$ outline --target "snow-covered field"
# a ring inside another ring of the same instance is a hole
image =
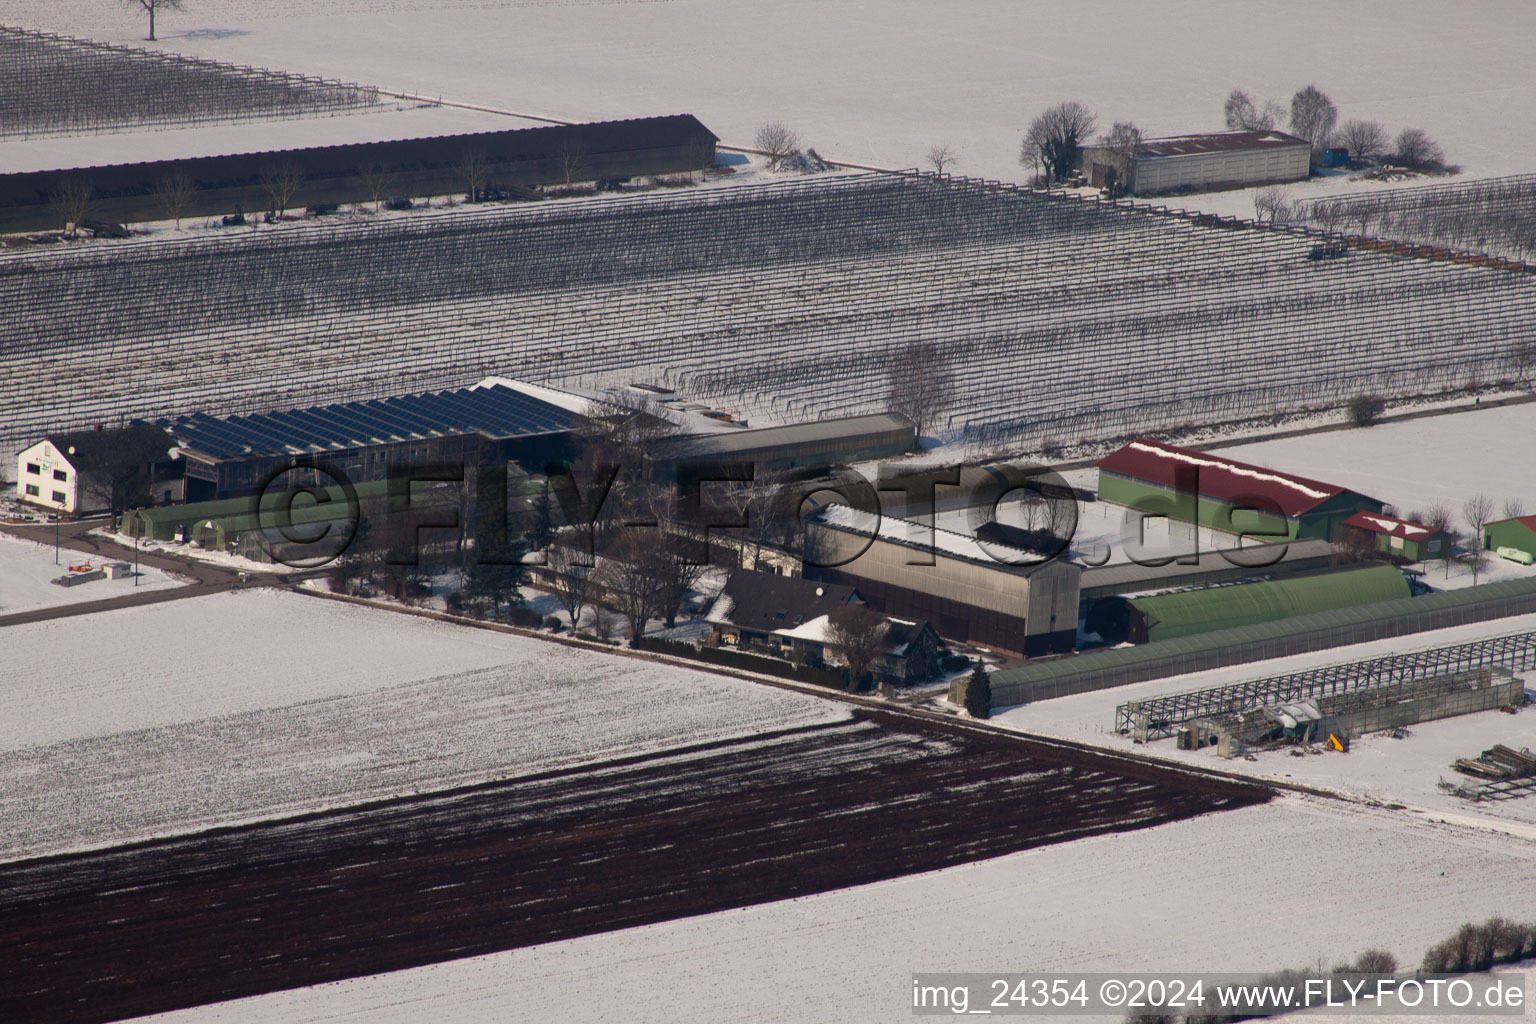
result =
[[[1536,511],[1536,472],[1519,454],[1520,440],[1536,436],[1536,403],[1427,417],[1373,426],[1221,448],[1219,454],[1343,486],[1393,504],[1402,515],[1442,501],[1459,521],[1463,499],[1473,494],[1485,494],[1495,502],[1495,519],[1504,517],[1496,510],[1506,501],[1520,499],[1529,511]]]
[[[1536,841],[1536,797],[1472,803],[1441,791],[1436,784],[1442,779],[1460,784],[1469,780],[1448,767],[1457,757],[1475,757],[1498,742],[1518,748],[1536,745],[1536,709],[1510,715],[1495,710],[1415,725],[1405,740],[1374,735],[1352,742],[1349,754],[1329,753],[1295,757],[1285,750],[1257,754],[1257,761],[1220,759],[1213,748],[1180,752],[1171,738],[1139,746],[1114,731],[1115,707],[1125,702],[1289,673],[1316,666],[1342,663],[1536,630],[1536,615],[1526,615],[1272,660],[1224,668],[1039,702],[1010,709],[992,719],[1003,726],[1037,734],[1052,735],[1256,776],[1290,781],[1446,816],[1476,819],[1490,827],[1507,828]]]
[[[1372,946],[1385,947],[1408,965],[1462,922],[1499,914],[1532,917],[1531,885],[1536,884],[1536,844],[1398,812],[1289,795],[1269,804],[1139,831],[1081,840],[889,882],[163,1015],[160,1024],[293,1024],[327,1022],[478,1024],[539,1020],[708,1024],[778,1021],[886,1022],[910,1017],[912,972],[1143,971],[1255,971],[1335,963]]]
[[[61,547],[56,565],[52,544],[46,545],[0,533],[0,615],[62,605],[126,596],[146,588],[163,589],[178,586],[180,582],[161,570],[141,564],[136,588],[133,576],[116,579],[102,579],[70,587],[56,586],[50,580],[69,575],[69,566],[89,563],[93,568],[101,568],[110,560]],[[126,561],[132,562],[131,550],[126,556]]]
[[[670,0],[666,2],[552,2],[541,0],[202,0],[159,19],[162,49],[357,81],[389,89],[579,120],[692,111],[730,143],[747,146],[760,123],[779,118],[797,129],[809,144],[837,159],[886,167],[916,166],[931,146],[948,142],[959,155],[959,173],[1016,180],[1020,136],[1034,114],[1060,99],[1078,98],[1109,120],[1134,120],[1151,136],[1220,129],[1224,97],[1235,86],[1282,102],[1311,82],[1335,99],[1343,118],[1425,128],[1471,176],[1536,170],[1536,137],[1509,129],[1533,112],[1528,62],[1536,10],[1523,0],[1488,0],[1473,14],[1434,0],[1398,0],[1387,15],[1379,5],[1297,0],[1278,9],[1251,1],[1175,0],[1154,5],[1118,0],[1095,6],[1091,16],[1039,0],[983,0],[943,5],[911,0]],[[6,21],[136,46],[144,39],[143,17],[94,0],[8,0]]]
[[[254,590],[5,629],[6,658],[0,668],[0,819],[7,822],[0,859],[89,847],[467,784],[842,718],[847,710],[811,697],[721,676],[293,594]],[[27,668],[48,662],[47,674]]]

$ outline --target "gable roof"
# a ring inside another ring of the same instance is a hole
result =
[[[732,572],[706,617],[709,622],[732,625],[756,632],[792,631],[857,600],[857,593],[854,587],[746,570],[737,570]]]
[[[1517,516],[1491,522],[1485,523],[1484,527],[1485,531],[1488,527],[1510,523],[1518,523],[1534,533],[1536,533],[1536,515],[1529,515],[1525,516]]]
[[[1296,517],[1345,492],[1345,488],[1191,449],[1170,445],[1146,438],[1139,438],[1099,461],[1096,466],[1102,471],[1151,483],[1174,490],[1181,490],[1188,477],[1198,472],[1198,495],[1227,503],[1269,499],[1288,517]]]
[[[1379,534],[1394,536],[1413,541],[1425,540],[1434,535],[1442,532],[1430,526],[1381,514],[1358,511],[1345,520],[1344,525]]]
[[[175,441],[163,427],[143,423],[135,423],[125,427],[87,430],[48,435],[43,439],[52,445],[61,456],[68,458],[89,457],[92,452],[105,446],[117,449],[147,452],[153,451],[159,459],[168,458]]]

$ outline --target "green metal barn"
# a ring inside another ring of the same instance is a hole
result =
[[[1382,512],[1383,502],[1341,487],[1141,437],[1099,461],[1099,500],[1206,526],[1219,531],[1278,540],[1307,538],[1334,539],[1347,519],[1358,511]]]

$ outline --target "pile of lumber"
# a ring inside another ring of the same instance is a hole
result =
[[[1456,760],[1451,767],[1462,773],[1488,779],[1513,779],[1536,777],[1536,757],[1529,749],[1517,750],[1499,743],[1486,751],[1476,760],[1461,758]]]

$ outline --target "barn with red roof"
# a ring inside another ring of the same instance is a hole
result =
[[[1432,526],[1383,514],[1360,511],[1345,520],[1344,527],[1369,536],[1377,549],[1410,562],[1415,562],[1447,556],[1450,552],[1453,541],[1447,532]]]
[[[1485,548],[1513,561],[1531,565],[1530,559],[1536,555],[1536,515],[1522,515],[1485,524],[1483,542]]]
[[[1167,517],[1197,523],[1221,531],[1277,541],[1302,538],[1335,539],[1342,531],[1344,522],[1357,512],[1381,513],[1384,503],[1342,487],[1141,437],[1099,461],[1099,499]]]

